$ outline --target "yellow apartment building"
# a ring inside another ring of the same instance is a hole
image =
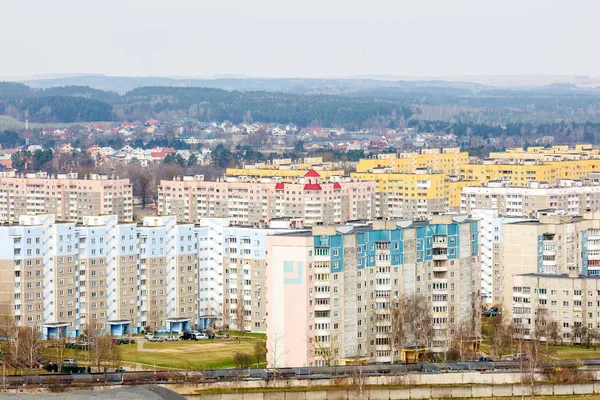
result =
[[[460,207],[460,189],[457,189],[458,185],[451,183],[446,174],[434,173],[429,173],[425,170],[420,170],[416,173],[396,173],[392,172],[352,173],[351,177],[358,180],[375,181],[376,185],[375,217],[411,219],[422,218],[436,212],[445,212],[449,210],[450,204]]]
[[[469,157],[468,152],[461,152],[459,148],[446,148],[442,149],[424,149],[419,152],[411,152],[395,154],[380,154],[373,158],[359,160],[356,171],[360,173],[365,172],[371,172],[375,169],[382,168],[390,168],[393,172],[402,173],[414,173],[419,169],[430,169],[436,172],[445,173],[451,175],[459,175],[461,166],[468,163]]]
[[[295,162],[291,159],[277,159],[267,162],[258,163],[250,165],[245,165],[244,168],[228,168],[225,174],[225,178],[242,176],[259,179],[264,178],[280,178],[280,182],[294,182],[299,178],[304,177],[307,172],[312,169],[318,172],[323,179],[328,179],[333,176],[340,176],[344,175],[344,170],[334,170],[332,162],[324,162],[321,156],[301,159]]]
[[[591,172],[596,172],[600,171],[600,162],[596,159],[585,159],[581,160],[577,160],[546,162],[535,160],[529,160],[507,163],[500,160],[486,160],[480,163],[474,163],[463,165],[460,176],[462,180],[477,181],[483,185],[492,180],[503,180],[508,181],[515,186],[525,186],[531,181],[535,181],[539,182],[543,181],[554,184],[557,179],[581,179]]]
[[[545,160],[549,161],[553,159],[558,161],[563,160],[568,160],[590,158],[596,158],[600,157],[599,149],[595,148],[590,144],[576,144],[572,149],[567,145],[559,145],[548,148],[541,146],[531,146],[526,149],[522,148],[509,148],[502,152],[490,152],[489,159],[510,159],[514,160],[519,159],[523,160],[528,159]]]

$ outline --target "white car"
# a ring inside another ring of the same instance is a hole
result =
[[[178,341],[180,339],[176,336],[172,335],[168,336],[167,336],[165,340],[168,342]]]
[[[151,342],[164,342],[165,340],[165,338],[161,336],[154,336],[149,339],[147,339]]]
[[[147,340],[151,340],[154,336],[154,334],[152,333],[147,333],[145,336],[145,337]]]
[[[196,340],[207,340],[210,338],[204,333],[198,333],[194,334]]]

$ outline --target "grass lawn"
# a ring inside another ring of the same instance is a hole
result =
[[[561,359],[581,359],[600,358],[600,346],[597,346],[595,351],[591,346],[589,349],[584,346],[550,346],[550,356],[555,357]]]
[[[591,347],[589,349],[585,346],[575,345],[559,345],[555,346],[551,345],[548,348],[549,355],[551,360],[561,359],[562,360],[572,360],[581,359],[600,358],[600,345],[595,348]],[[495,322],[496,318],[482,318],[482,333],[483,339],[481,345],[481,349],[485,354],[490,354],[490,342],[489,338],[493,334],[492,325]],[[509,348],[507,351],[503,352],[503,356],[512,355],[518,352],[516,340],[511,351]],[[542,360],[546,360],[546,347],[544,343],[542,343],[540,349],[542,356]]]
[[[157,343],[144,343],[144,350],[151,350],[139,352],[136,344],[121,346],[121,361],[147,364],[144,366],[151,366],[181,369],[214,369],[234,367],[234,353],[239,352],[253,354],[254,339],[246,339],[240,342],[216,340],[167,342]]]
[[[257,341],[266,341],[265,334],[257,334],[245,333],[240,343],[233,338],[226,340],[216,339],[212,340],[165,342],[143,342],[143,351],[138,351],[138,343],[118,346],[121,357],[121,364],[128,369],[133,368],[131,364],[140,363],[144,369],[160,368],[171,369],[211,369],[230,368],[234,367],[234,353],[241,352],[249,354],[254,362],[253,347]],[[62,358],[75,358],[82,365],[86,365],[87,355],[85,351],[66,349]],[[55,349],[47,349],[43,352],[50,359],[54,361],[57,357]],[[259,366],[263,367],[267,364],[263,359]],[[144,339],[137,337],[138,341]]]

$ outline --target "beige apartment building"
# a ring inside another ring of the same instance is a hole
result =
[[[20,215],[41,214],[47,213],[56,214],[56,220],[82,222],[85,216],[98,215],[117,215],[119,220],[126,222],[133,220],[133,209],[132,186],[128,179],[121,179],[101,174],[91,174],[83,179],[79,179],[76,173],[48,174],[44,172],[30,173],[24,175],[13,172],[0,172],[0,223],[18,223]]]
[[[556,341],[560,343],[568,343],[581,344],[585,343],[587,332],[594,336],[600,329],[600,279],[596,276],[570,276],[566,274],[559,274],[555,275],[534,273],[512,276],[512,318],[514,325],[522,330],[525,338],[538,337],[542,340]]]
[[[337,226],[314,226],[312,232],[300,231],[267,237],[267,359],[270,367],[341,365],[361,360],[371,363],[388,363],[394,361],[417,361],[430,351],[442,358],[458,329],[468,328],[475,347],[480,334],[480,306],[478,301],[481,287],[477,222],[461,215],[438,215],[427,221],[376,221],[371,225],[350,224]],[[432,337],[415,332],[405,337],[400,345],[393,346],[392,312],[400,298],[406,295],[421,296],[423,317],[431,317]]]
[[[507,181],[491,181],[482,186],[467,186],[462,188],[460,210],[463,213],[471,214],[477,210],[497,210],[499,216],[520,217],[531,217],[535,218],[539,210],[552,210],[574,216],[581,215],[587,211],[600,211],[600,185],[598,181],[598,173],[590,173],[587,177],[581,180],[560,179],[555,186],[544,182],[530,182],[525,186],[513,186]]]
[[[596,212],[589,212],[579,217],[556,215],[540,215],[539,220],[533,220],[502,224],[502,242],[498,249],[499,262],[495,264],[493,273],[494,281],[494,286],[493,290],[495,303],[503,304],[505,310],[511,311],[513,298],[512,294],[513,276],[527,274],[541,274],[555,276],[567,275],[571,277],[586,276],[597,277],[600,273],[600,214]]]
[[[177,215],[177,221],[198,223],[201,218],[230,218],[232,225],[249,225],[278,218],[291,218],[300,220],[308,226],[320,223],[342,223],[349,220],[371,219],[375,195],[375,182],[339,177],[323,179],[319,172],[311,169],[293,183],[285,183],[269,178],[257,179],[241,177],[231,177],[213,182],[204,181],[203,176],[193,176],[177,177],[171,181],[161,181],[158,197],[158,210],[160,215]]]

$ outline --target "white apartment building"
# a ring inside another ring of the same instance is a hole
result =
[[[249,226],[231,226],[229,218],[203,218],[198,228],[199,258],[199,278],[198,282],[199,302],[198,310],[199,324],[202,328],[213,327],[226,327],[239,330],[238,321],[244,320],[244,331],[266,332],[265,278],[267,274],[265,262],[266,256],[266,237],[293,231],[303,227],[298,221],[283,219],[275,219],[268,224],[260,223]],[[242,313],[244,318],[238,317],[238,313]]]
[[[490,181],[486,186],[467,186],[462,188],[460,207],[461,213],[471,214],[478,210],[497,210],[499,216],[522,217],[535,218],[540,210],[550,210],[572,216],[582,215],[586,211],[600,211],[600,184],[598,184],[597,173],[589,173],[586,179],[579,180],[563,179],[558,181],[556,186],[541,182],[529,182],[525,187],[511,186],[509,182],[503,181]]]
[[[146,217],[141,227],[131,224],[119,224],[116,216],[85,217],[82,224],[56,222],[54,215],[21,216],[18,225],[0,226],[0,315],[14,317],[17,324],[33,326],[46,337],[67,336],[77,337],[92,319],[102,328],[116,336],[139,331],[148,326],[157,331],[179,332],[196,323],[197,309],[197,236],[193,225],[177,225],[174,217]]]

